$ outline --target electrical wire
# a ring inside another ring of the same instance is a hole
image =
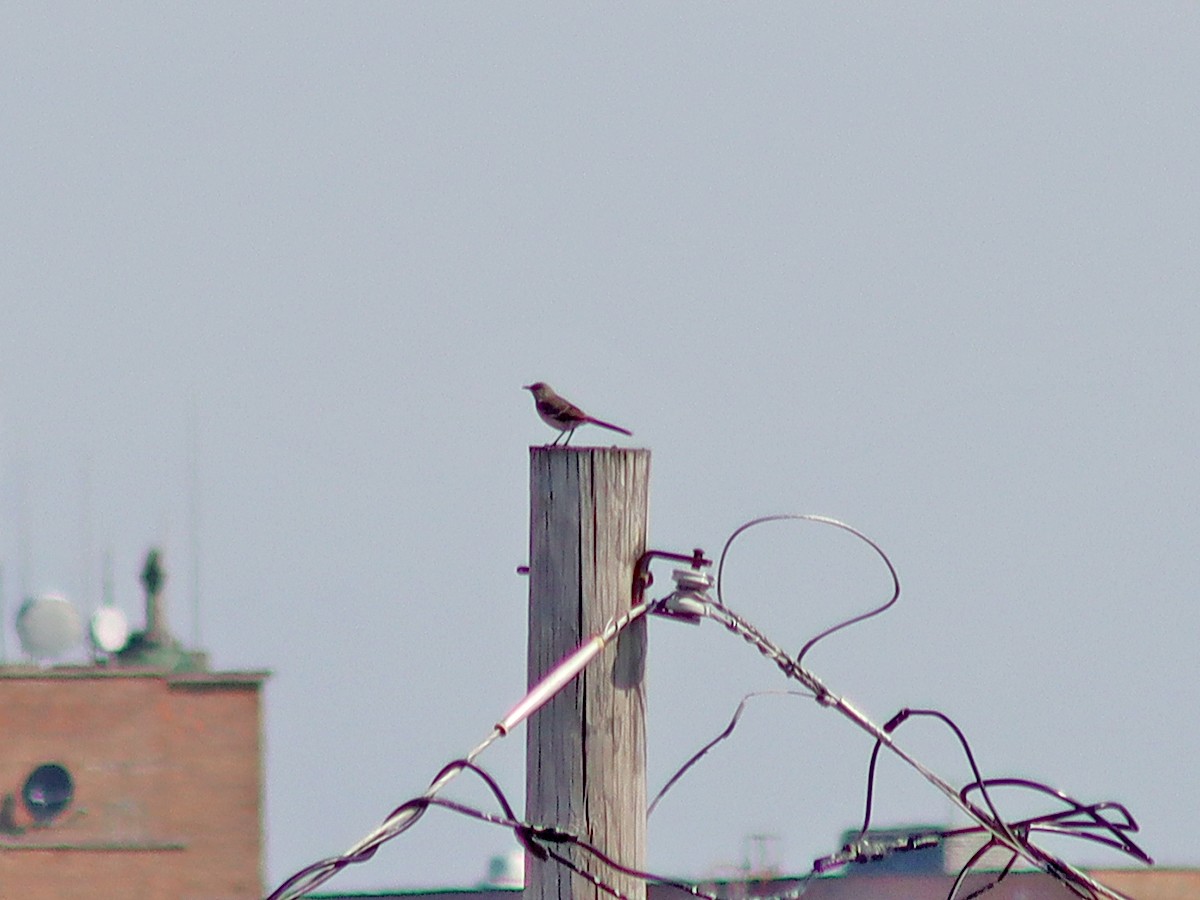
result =
[[[889,734],[912,716],[929,716],[939,719],[952,730],[963,750],[975,779],[960,790],[959,797],[967,804],[969,794],[978,791],[984,800],[991,819],[1013,839],[1028,842],[1028,836],[1032,831],[1050,832],[1088,840],[1119,850],[1147,864],[1154,862],[1126,833],[1138,831],[1138,825],[1124,805],[1110,802],[1086,805],[1064,793],[1039,782],[1017,778],[983,778],[965,734],[949,717],[939,711],[903,709],[883,726]],[[1005,822],[989,792],[988,787],[1017,787],[1047,794],[1063,802],[1069,809],[1013,822]],[[843,853],[850,854],[855,843],[864,840],[870,827],[876,766],[882,743],[877,741],[872,751],[868,769],[865,815],[858,837],[844,848]],[[999,846],[993,838],[988,840],[962,866],[949,894],[949,900],[953,900],[965,877],[989,851]],[[1006,878],[1018,856],[1010,849],[1010,859],[990,885],[967,896],[964,900],[978,895]],[[952,836],[982,832],[983,828],[976,827],[937,832],[934,836],[940,841]],[[1100,814],[1108,810],[1117,810],[1124,821],[1115,822]],[[1112,837],[1095,834],[1093,830],[1107,831]],[[913,849],[899,845],[898,850]],[[987,814],[976,808],[981,817]]]
[[[947,900],[954,900],[969,874],[996,845],[993,840],[988,840],[977,849],[959,870],[947,896]],[[1008,859],[995,878],[966,896],[962,900],[971,900],[993,889],[1009,875],[1019,856],[1015,851],[1011,851]],[[1085,896],[1096,897],[1090,891]],[[1076,889],[1072,888],[1075,893],[1081,893]]]
[[[749,701],[755,698],[765,696],[798,696],[812,699],[814,695],[809,692],[787,691],[758,691],[747,694],[743,697],[726,728],[714,738],[707,743],[683,764],[662,787],[649,805],[647,812],[648,817],[652,815],[659,802],[665,795],[683,776],[693,766],[715,746],[730,737],[737,725]]]
[[[991,824],[1002,832],[1012,843],[1018,839],[1009,829],[986,788],[986,782],[983,778],[970,745],[965,735],[956,723],[947,715],[937,710],[904,708],[884,725],[884,730],[891,734],[902,724],[913,716],[935,718],[947,726],[957,738],[975,778],[975,782],[990,814]],[[972,805],[975,810],[977,819],[988,818],[987,814]],[[960,790],[959,797],[966,804],[966,794]]]
[[[843,697],[838,696],[750,624],[726,607],[706,606],[706,614],[757,647],[760,653],[774,662],[786,675],[799,681],[814,692],[818,703],[836,710],[885,746],[949,799],[952,803],[989,833],[998,844],[1021,856],[1040,869],[1064,882],[1081,897],[1107,897],[1111,900],[1130,900],[1124,895],[1102,885],[1081,871],[1046,853],[1020,836],[1010,834],[1002,821],[995,820],[973,804],[963,800],[951,785],[894,742],[890,734],[872,721]]]
[[[983,778],[973,751],[960,727],[940,711],[905,708],[882,727],[889,734],[910,718],[921,715],[936,718],[951,729],[964,752],[975,779],[960,790],[959,796],[966,803],[968,794],[978,791],[983,796],[992,818],[1013,841],[1024,840],[1030,832],[1039,831],[1083,838],[1120,850],[1148,864],[1154,861],[1126,835],[1139,829],[1125,806],[1109,802],[1086,805],[1062,792],[1037,782],[1016,778]],[[864,840],[869,829],[876,763],[882,743],[877,741],[872,752],[868,776],[867,807],[862,828],[857,839],[844,848],[841,862],[879,859],[892,853],[930,848],[953,836],[988,832],[983,826],[920,833],[896,839],[889,845],[866,845]],[[1005,822],[988,791],[989,787],[1018,787],[1045,793],[1064,803],[1068,809],[1012,822]],[[744,695],[725,729],[697,752],[669,779],[650,805],[648,816],[667,792],[713,747],[731,736],[750,700],[763,696],[788,696],[813,697],[809,692],[781,691],[759,691]],[[1002,846],[992,837],[978,848],[960,869],[950,889],[948,900],[955,900],[966,878],[988,852]],[[996,876],[960,900],[972,900],[995,887],[1010,874],[1020,854],[1009,848],[1007,861]],[[1092,898],[1101,896],[1088,886],[1068,884],[1077,895]],[[818,860],[804,881],[830,868]],[[1120,813],[1121,821],[1114,822],[1101,814],[1109,809]],[[1092,829],[1110,832],[1112,838],[1090,833]],[[987,814],[976,808],[980,816]]]
[[[480,777],[491,791],[502,811],[499,815],[441,797],[421,795],[405,802],[393,811],[392,817],[407,809],[438,807],[457,814],[512,831],[523,848],[543,860],[552,859],[585,878],[596,887],[613,897],[625,900],[630,899],[600,876],[551,848],[558,846],[575,846],[616,872],[642,881],[666,884],[701,900],[721,900],[718,896],[701,890],[690,884],[623,864],[580,835],[552,826],[538,826],[518,819],[506,795],[492,776],[479,766],[464,759],[449,763],[445,768],[472,772]],[[345,860],[346,864],[361,860]]]
[[[879,545],[862,532],[846,523],[830,517],[813,514],[776,514],[753,519],[738,527],[725,542],[719,558],[716,586],[718,606],[725,606],[722,589],[725,561],[732,544],[742,534],[750,529],[763,524],[781,521],[804,521],[831,526],[849,533],[869,546],[881,559],[887,568],[893,584],[893,590],[889,599],[881,605],[858,615],[854,616],[820,632],[805,643],[795,657],[795,664],[800,665],[805,655],[816,643],[837,632],[883,613],[898,601],[901,589],[898,574],[889,557]]]
[[[1029,790],[1047,795],[1062,802],[1068,809],[1031,818],[1014,823],[1015,827],[1035,831],[1058,834],[1091,841],[1124,853],[1147,865],[1154,864],[1153,858],[1129,838],[1127,834],[1139,832],[1139,826],[1128,809],[1122,804],[1110,801],[1090,804],[1085,804],[1062,791],[1028,779],[1007,777],[986,779],[985,783],[973,782],[965,786],[959,794],[964,797],[984,787],[1014,787]],[[1121,821],[1114,821],[1102,814],[1111,810],[1119,814]],[[1093,832],[1107,832],[1109,836]]]
[[[757,692],[744,696],[726,729],[689,758],[656,795],[647,812],[652,812],[666,793],[711,749],[732,734],[750,698],[770,693],[807,696],[840,713],[875,739],[868,775],[866,812],[860,838],[865,837],[870,822],[876,764],[880,750],[885,746],[946,796],[976,824],[972,827],[930,834],[913,835],[880,850],[867,851],[860,842],[846,846],[841,853],[816,861],[797,889],[778,895],[779,900],[801,896],[810,880],[830,868],[876,854],[921,849],[947,836],[972,832],[988,835],[984,845],[959,872],[947,900],[954,900],[967,875],[989,850],[1003,847],[1011,855],[1000,875],[970,898],[991,889],[1007,875],[1019,857],[1061,881],[1078,896],[1095,900],[1130,900],[1030,842],[1030,833],[1043,832],[1079,837],[1112,847],[1150,864],[1152,860],[1127,835],[1139,829],[1126,808],[1113,802],[1087,805],[1042,784],[1021,779],[984,779],[964,734],[952,720],[936,710],[905,709],[880,727],[801,665],[805,654],[820,640],[883,612],[899,601],[900,585],[896,569],[883,549],[859,530],[835,519],[816,515],[776,515],[754,519],[737,528],[725,543],[718,566],[715,600],[704,593],[687,592],[700,613],[688,612],[689,618],[710,618],[755,647],[787,677],[802,683],[806,692]],[[842,529],[870,546],[885,564],[894,585],[890,599],[878,606],[817,633],[792,657],[725,603],[722,590],[725,561],[735,539],[754,526],[781,520],[805,520]],[[545,675],[469,754],[444,766],[423,793],[396,807],[379,826],[341,855],[316,862],[292,875],[267,900],[292,900],[309,892],[347,866],[370,859],[382,844],[413,826],[430,806],[435,806],[512,830],[519,843],[535,857],[563,865],[615,899],[629,900],[618,888],[554,848],[573,845],[613,871],[644,881],[654,880],[677,888],[700,900],[718,900],[693,885],[654,875],[618,862],[584,838],[553,826],[540,826],[518,820],[499,785],[474,762],[479,755],[537,711],[574,678],[633,621],[649,612],[668,613],[667,598],[652,602],[640,602],[612,620]],[[895,743],[891,733],[912,716],[936,717],[955,734],[969,762],[974,780],[958,791]],[[1004,821],[988,788],[1023,788],[1044,793],[1066,805],[1064,810],[1015,822]],[[494,796],[503,814],[488,813],[436,795],[464,770],[482,778]],[[982,808],[968,798],[977,791],[983,802]],[[1104,814],[1115,810],[1122,818],[1116,822]]]
[[[447,765],[435,777],[423,794],[399,806],[386,817],[382,824],[340,855],[315,862],[295,873],[268,896],[268,900],[286,900],[304,896],[349,865],[364,862],[372,858],[381,845],[407,830],[419,820],[438,792],[462,771],[471,767],[474,759],[503,734],[497,726],[488,737],[462,760]]]
[[[494,727],[490,734],[464,758],[447,765],[437,774],[423,794],[401,805],[386,817],[382,824],[357,842],[341,855],[317,861],[295,873],[268,896],[267,900],[293,900],[310,892],[349,865],[369,860],[381,845],[412,827],[422,816],[437,794],[463,770],[472,769],[475,759],[497,740],[503,737],[543,706],[628,626],[650,610],[650,603],[642,603],[613,618],[600,630],[554,667]]]
[[[800,663],[803,655],[819,641],[836,632],[881,613],[892,606],[899,599],[900,585],[895,568],[882,548],[860,531],[840,521],[822,516],[784,514],[754,519],[737,528],[727,540],[719,559],[717,579],[717,598],[699,598],[704,614],[753,645],[788,677],[796,680],[813,692],[818,703],[836,710],[876,739],[876,748],[885,746],[915,770],[990,835],[990,843],[1006,848],[1062,882],[1079,896],[1090,898],[1108,897],[1112,900],[1129,900],[1124,895],[1100,884],[1083,872],[1032,844],[1026,834],[1015,834],[999,815],[987,794],[985,781],[980,776],[962,732],[944,715],[933,710],[907,711],[884,727],[878,726],[846,700],[834,694]],[[744,618],[732,611],[725,601],[722,589],[724,564],[730,547],[736,538],[750,528],[765,523],[783,520],[802,520],[831,525],[847,531],[869,545],[883,560],[893,581],[894,593],[883,605],[848,619],[821,632],[807,642],[793,659]],[[895,743],[890,732],[909,716],[917,713],[939,717],[957,733],[971,761],[977,785],[989,809],[985,812]]]

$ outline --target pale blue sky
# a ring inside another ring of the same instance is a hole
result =
[[[147,545],[165,544],[176,631],[192,636],[189,460],[196,458],[203,640],[219,668],[272,668],[266,698],[268,875],[273,884],[307,862],[342,850],[479,740],[523,692],[527,447],[551,438],[520,385],[544,379],[594,414],[628,426],[652,452],[651,545],[714,552],[740,521],[769,512],[816,512],[848,520],[880,542],[898,565],[905,595],[889,616],[827,641],[806,659],[817,675],[882,720],[902,705],[939,707],[961,722],[987,774],[1038,777],[1088,800],[1119,799],[1140,819],[1145,849],[1168,864],[1200,864],[1195,847],[1199,480],[1196,467],[1200,248],[1200,9],[1193,4],[640,4],[636,6],[399,4],[37,4],[0,10],[0,361],[0,555],[10,611],[19,591],[57,587],[93,605],[105,550],[112,552],[119,604],[138,613],[137,573]],[[777,833],[783,867],[802,872],[859,819],[869,742],[813,704],[769,699],[663,803],[650,825],[650,865],[665,872],[700,876],[743,859],[745,834]],[[886,575],[842,535],[782,525],[747,537],[730,562],[728,601],[790,646],[877,598]],[[787,687],[748,647],[716,630],[653,623],[649,672],[650,791],[725,724],[744,691]],[[334,883],[338,888],[476,882],[508,835],[433,812],[416,829]],[[877,823],[945,820],[947,803],[894,762],[882,766]],[[970,777],[957,752],[933,725],[912,724],[905,742],[956,783]],[[523,736],[482,759],[520,800]],[[1081,863],[1121,863],[1087,846],[1061,846]]]

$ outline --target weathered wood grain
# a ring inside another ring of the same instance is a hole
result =
[[[644,449],[531,447],[531,489],[528,678],[530,686],[581,642],[630,606],[633,567],[646,548],[650,451]],[[530,719],[527,729],[526,818],[534,823],[554,825],[583,835],[621,863],[639,868],[644,867],[646,826],[644,661],[646,650],[645,618],[626,630],[615,646],[607,647],[577,679]],[[585,879],[554,863],[526,856],[526,900],[590,900],[604,896]],[[573,859],[634,900],[645,898],[645,884],[610,870],[581,851],[566,849]]]

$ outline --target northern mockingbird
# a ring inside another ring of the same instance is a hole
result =
[[[552,444],[556,445],[566,435],[563,446],[567,446],[575,428],[585,424],[592,424],[627,435],[632,435],[631,431],[587,415],[582,410],[559,395],[548,385],[540,381],[523,387],[533,395],[537,412],[543,421],[560,432]]]

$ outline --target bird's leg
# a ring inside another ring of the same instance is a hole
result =
[[[570,440],[573,435],[575,429],[572,428],[564,432],[566,436],[563,446],[568,446]]]
[[[560,432],[556,437],[554,441],[549,446],[557,446],[559,442],[563,437],[566,432]]]

